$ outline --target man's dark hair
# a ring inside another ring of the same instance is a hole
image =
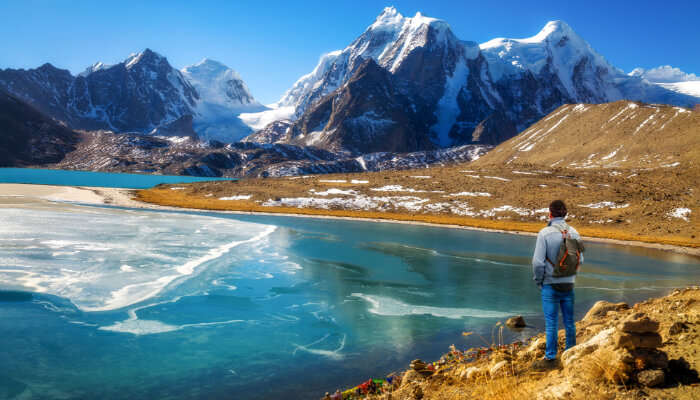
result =
[[[565,217],[567,214],[567,209],[565,203],[561,200],[555,200],[550,204],[549,208],[550,214],[551,212],[552,217]]]

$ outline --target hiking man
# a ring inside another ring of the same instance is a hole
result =
[[[557,366],[558,335],[558,311],[560,307],[566,334],[566,350],[576,344],[576,333],[573,315],[574,305],[574,284],[579,265],[583,262],[583,244],[577,231],[565,222],[567,211],[565,203],[560,200],[555,200],[549,206],[550,220],[547,226],[538,233],[532,262],[535,282],[541,292],[545,323],[546,339],[546,350],[544,359],[535,361],[533,368],[537,370],[544,370],[553,368]]]

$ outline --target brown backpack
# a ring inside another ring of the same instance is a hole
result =
[[[565,225],[564,229],[556,227],[562,235],[562,240],[555,263],[547,257],[547,261],[553,266],[553,277],[558,278],[576,275],[580,265],[581,255],[584,251],[584,246],[582,241],[578,239],[573,239],[569,233],[569,227]]]

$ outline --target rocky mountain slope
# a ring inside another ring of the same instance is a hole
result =
[[[64,122],[74,129],[150,133],[177,121],[185,131],[196,130],[203,140],[213,139],[233,142],[253,131],[236,117],[241,113],[267,109],[255,100],[245,84],[236,72],[215,61],[206,60],[178,71],[171,66],[165,57],[147,49],[131,56],[116,65],[108,65],[98,62],[74,78],[69,72],[46,64],[36,69],[22,70],[5,69],[0,71],[0,87],[33,106],[51,118]],[[193,127],[188,128],[183,127],[186,121],[192,121]]]
[[[443,163],[466,162],[477,158],[487,152],[489,147],[468,145],[449,149],[409,153],[374,153],[353,157],[313,147],[303,147],[287,144],[225,143],[217,142],[204,143],[192,137],[180,136],[148,135],[131,133],[115,134],[110,131],[81,131],[71,152],[58,159],[51,159],[51,164],[27,161],[24,165],[34,165],[54,168],[117,172],[131,172],[220,177],[275,177],[295,175],[391,170],[396,169],[420,168]]]
[[[32,105],[48,116],[65,122],[74,129],[108,129],[117,132],[129,131],[148,132],[166,123],[174,121],[187,114],[191,115],[199,96],[191,84],[160,55],[148,49],[133,55],[117,65],[96,64],[74,78],[68,71],[58,69],[48,64],[33,70],[14,70],[8,69],[0,71],[0,87]]]
[[[610,169],[631,169],[662,168],[697,169],[700,158],[700,113],[679,107],[624,101],[604,104],[569,104],[562,106],[517,136],[501,144],[494,150],[474,163],[475,167],[500,166],[532,165],[545,169],[555,167],[581,169],[601,168]]]
[[[535,36],[523,39],[495,39],[479,45],[457,39],[446,22],[417,14],[411,18],[404,17],[390,6],[347,48],[324,55],[314,70],[297,81],[268,114],[281,121],[247,138],[248,141],[294,143],[359,153],[379,149],[389,149],[401,140],[417,150],[471,143],[496,144],[513,136],[561,105],[568,103],[599,103],[625,99],[689,106],[700,102],[700,98],[673,91],[636,76],[627,75],[612,66],[564,22],[551,21]],[[358,69],[365,68],[369,59],[386,72],[379,85],[377,81],[378,74],[369,75]],[[368,99],[371,104],[359,108],[350,98]],[[390,97],[396,105],[392,110],[378,105],[386,103]],[[358,130],[366,134],[361,141],[363,146],[357,146]],[[381,94],[375,89],[378,85],[385,89]],[[257,123],[267,119],[259,115]]]
[[[0,90],[0,167],[17,166],[25,166],[39,164],[54,163],[63,159],[66,154],[74,150],[78,141],[78,135],[70,129],[45,116],[29,105],[12,95]]]

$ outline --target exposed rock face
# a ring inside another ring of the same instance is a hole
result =
[[[302,147],[286,144],[272,144],[240,143],[226,144],[214,141],[207,143],[199,142],[191,128],[191,117],[186,116],[153,131],[150,135],[129,133],[117,134],[107,131],[84,132],[75,139],[75,145],[49,162],[37,162],[29,165],[48,164],[57,168],[119,172],[151,172],[200,176],[253,177],[282,176],[344,172],[376,171],[390,169],[418,168],[437,163],[474,159],[486,152],[487,148],[479,146],[465,146],[452,149],[401,154],[393,153],[377,153],[353,157],[312,147]]]
[[[506,323],[504,324],[510,328],[522,328],[526,327],[526,324],[524,319],[522,316],[518,315],[507,319]]]
[[[637,379],[639,383],[645,386],[650,387],[655,387],[660,385],[665,382],[665,374],[663,370],[655,369],[657,370],[646,370],[641,372],[637,375]]]
[[[173,69],[165,58],[149,49],[140,53],[131,55],[124,62],[110,66],[98,63],[75,78],[67,71],[57,69],[49,64],[33,70],[0,70],[0,86],[21,99],[33,105],[49,116],[64,121],[76,129],[108,129],[120,132],[127,131],[148,132],[161,125],[176,120],[184,115],[191,114],[199,95],[178,70]]]
[[[630,308],[628,304],[624,303],[612,303],[605,301],[597,301],[593,306],[586,314],[582,320],[585,321],[590,321],[594,319],[604,318],[608,312],[613,311],[618,311],[627,310]]]
[[[25,166],[58,162],[63,159],[66,154],[74,150],[78,141],[78,136],[75,132],[47,117],[34,108],[14,96],[0,90],[0,166],[4,167],[13,166]]]

